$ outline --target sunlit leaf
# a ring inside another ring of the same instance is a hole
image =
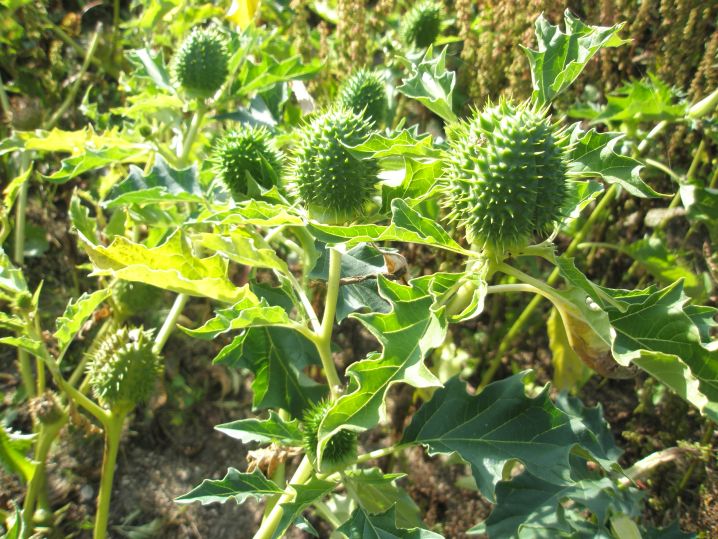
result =
[[[566,10],[564,14],[565,20],[565,33],[557,26],[551,25],[541,14],[536,21],[535,28],[538,50],[524,48],[530,63],[533,85],[533,100],[542,107],[571,85],[578,77],[588,63],[602,47],[616,47],[628,42],[617,35],[623,25],[618,24],[611,27],[587,26]]]
[[[415,443],[427,446],[431,454],[456,452],[471,465],[473,475],[480,490],[488,498],[493,499],[495,484],[503,478],[504,465],[513,460],[519,460],[528,471],[545,481],[558,485],[571,485],[569,455],[573,447],[585,442],[600,454],[603,450],[587,427],[578,417],[567,414],[552,404],[548,395],[548,386],[532,399],[525,395],[523,382],[526,372],[487,385],[476,397],[467,393],[465,383],[457,378],[452,379],[418,410],[405,432],[402,443]],[[598,458],[604,459],[607,455],[599,454]]]
[[[278,539],[284,536],[286,531],[292,523],[296,521],[303,511],[316,501],[319,501],[328,494],[335,488],[336,484],[332,482],[314,477],[304,484],[290,484],[290,488],[295,491],[295,498],[290,502],[282,504],[283,512],[280,520],[271,537],[273,539]]]
[[[175,502],[182,504],[192,503],[197,501],[204,505],[212,503],[224,503],[232,499],[238,504],[242,504],[250,497],[260,499],[265,496],[275,495],[284,492],[274,482],[268,479],[257,468],[251,473],[240,472],[234,468],[229,468],[223,480],[213,480],[205,479],[201,484],[191,491],[179,497],[175,498]]]
[[[362,508],[355,509],[348,521],[337,529],[350,539],[443,539],[442,535],[418,527],[406,528],[398,526],[397,522],[396,509],[392,507],[381,514],[370,514]]]
[[[97,307],[111,295],[111,291],[108,287],[91,293],[83,293],[77,300],[69,302],[62,316],[57,319],[57,328],[54,336],[58,342],[58,346],[61,350],[71,342],[82,327],[86,320],[90,317]]]
[[[570,166],[573,175],[580,177],[598,177],[610,184],[617,183],[628,192],[634,196],[645,198],[650,198],[662,196],[645,183],[639,175],[644,165],[631,157],[617,153],[616,147],[623,137],[623,134],[607,132],[599,133],[593,129],[584,133],[577,124],[572,130],[570,139],[572,146],[569,154]]]
[[[96,150],[90,149],[81,154],[63,159],[59,170],[48,176],[44,176],[44,180],[54,183],[62,184],[67,182],[74,178],[87,172],[113,164],[117,164],[125,162],[144,162],[149,154],[149,148],[131,147],[109,147]]]
[[[202,202],[204,199],[198,176],[196,167],[194,166],[179,170],[173,168],[158,154],[149,173],[145,175],[142,169],[131,165],[129,175],[123,181],[113,187],[105,199],[103,205],[110,208],[132,203],[137,204],[148,204],[166,202]]]
[[[282,445],[297,446],[302,445],[302,433],[297,420],[285,420],[271,410],[268,418],[263,420],[252,418],[239,420],[227,423],[216,425],[215,429],[244,443],[256,442],[262,444],[276,443]]]
[[[321,224],[317,222],[311,222],[309,226],[311,232],[321,241],[328,243],[338,243],[347,242],[352,245],[361,242],[384,241],[400,241],[434,246],[462,254],[470,254],[450,237],[448,233],[435,221],[422,216],[419,212],[408,206],[406,202],[400,199],[396,199],[391,203],[392,213],[392,220],[389,226],[371,224],[342,226]]]
[[[246,286],[236,287],[227,277],[227,261],[217,255],[201,259],[195,255],[189,242],[181,232],[175,232],[166,242],[156,247],[150,248],[118,235],[109,246],[96,245],[80,234],[84,248],[93,263],[95,275],[111,275],[121,279],[143,282],[157,287],[194,296],[207,297],[223,302],[233,304],[244,298],[256,299]]]
[[[403,84],[396,89],[408,97],[417,100],[430,110],[448,122],[453,122],[457,120],[457,116],[453,111],[453,92],[456,81],[456,74],[446,69],[446,55],[448,47],[444,48],[438,56],[434,56],[434,50],[430,46],[420,63],[411,66],[412,70],[410,77],[403,80]]]
[[[319,429],[319,456],[330,436],[345,427],[357,431],[374,427],[385,413],[384,401],[389,388],[394,384],[402,382],[418,388],[439,387],[440,383],[424,364],[424,359],[429,350],[440,345],[444,339],[446,331],[446,321],[436,317],[430,308],[435,300],[432,296],[417,288],[396,283],[379,277],[379,292],[393,307],[390,313],[354,314],[380,342],[383,348],[381,355],[375,355],[351,365],[346,372],[351,381],[347,394],[339,398],[330,409]]]

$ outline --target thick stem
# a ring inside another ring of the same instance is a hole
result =
[[[172,332],[175,328],[178,320],[189,298],[186,294],[179,294],[175,299],[175,301],[169,313],[155,339],[153,350],[158,355],[162,350]]]
[[[104,449],[101,480],[97,503],[97,510],[93,535],[93,539],[105,539],[106,535],[114,474],[123,424],[127,414],[124,412],[120,413],[110,413],[109,419],[105,425],[105,444]]]
[[[46,460],[50,449],[55,439],[67,420],[67,414],[51,425],[41,425],[38,435],[38,438],[34,453],[34,459],[37,463],[36,469],[30,482],[29,482],[23,506],[22,515],[24,526],[24,532],[23,539],[31,536],[33,528],[32,522],[38,497],[42,497],[46,481]]]
[[[515,340],[527,324],[537,307],[541,304],[543,297],[537,294],[524,309],[503,337],[482,378],[482,382],[487,379],[489,383],[499,366],[502,358],[513,344]],[[618,190],[617,184],[613,184],[605,193],[578,233],[574,237],[565,252],[566,256],[571,256],[594,227],[602,214],[614,199]],[[557,281],[560,275],[559,268],[555,268],[549,276],[546,283],[551,286]]]
[[[283,512],[282,504],[290,502],[294,498],[294,494],[290,489],[281,496],[269,514],[262,523],[259,529],[255,534],[253,539],[271,539],[281,519]],[[305,456],[302,460],[299,466],[290,480],[290,484],[304,484],[312,476],[313,468],[309,458]]]
[[[199,102],[197,106],[197,109],[193,116],[188,130],[182,145],[181,152],[178,152],[179,160],[178,161],[179,166],[185,166],[189,157],[194,141],[198,133],[206,110],[203,103]]]
[[[341,383],[331,352],[331,340],[338,297],[340,284],[341,270],[341,262],[342,256],[341,252],[335,249],[330,249],[330,256],[328,277],[324,311],[321,326],[321,330],[317,336],[315,343],[321,359],[326,378],[330,386],[331,395],[333,400],[337,398],[339,392],[341,387]]]

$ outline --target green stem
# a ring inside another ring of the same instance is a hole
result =
[[[334,248],[329,248],[330,255],[325,306],[320,330],[315,341],[316,346],[321,358],[322,364],[331,392],[332,400],[336,399],[341,389],[341,382],[331,353],[331,338],[333,329],[340,284],[342,253]]]
[[[543,297],[537,294],[527,305],[503,337],[481,380],[490,382],[499,366],[502,358],[506,353],[527,324],[537,307],[541,304]],[[615,198],[618,191],[617,184],[612,184],[606,191],[582,227],[572,240],[564,253],[570,257],[594,227],[601,216]],[[560,273],[557,267],[553,269],[545,284],[552,285],[558,280]]]
[[[407,446],[401,445],[397,445],[378,449],[358,456],[357,463],[362,463],[373,460],[381,458],[403,450]]]
[[[101,480],[97,503],[97,513],[96,513],[93,539],[105,539],[106,536],[112,488],[117,457],[122,429],[127,413],[123,411],[119,413],[111,412],[105,425],[105,444],[104,448]]]
[[[339,519],[323,501],[317,501],[313,504],[319,516],[323,518],[326,521],[335,529],[339,528],[343,524]]]
[[[25,235],[26,221],[26,213],[29,183],[29,176],[21,185],[16,201],[15,216],[14,243],[14,261],[19,267],[24,264]],[[19,370],[23,386],[28,397],[35,396],[35,389],[34,378],[30,356],[26,350],[18,349],[18,360]],[[23,173],[30,167],[31,154],[25,151],[20,154],[20,168]]]
[[[253,539],[272,539],[283,514],[283,509],[282,505],[291,501],[295,495],[289,488],[279,499],[269,514],[262,523],[259,529],[255,534]],[[311,476],[313,471],[313,467],[309,458],[305,456],[302,460],[299,466],[290,480],[289,484],[293,484],[297,485],[306,483]]]
[[[34,453],[34,459],[37,463],[33,476],[28,486],[23,506],[22,516],[24,525],[24,531],[23,538],[30,537],[33,528],[32,521],[35,511],[36,502],[39,496],[41,497],[45,487],[46,481],[46,462],[49,451],[55,439],[67,420],[66,414],[62,418],[50,425],[41,425]]]
[[[96,51],[102,27],[101,22],[97,27],[86,53],[82,66],[75,80],[62,103],[52,116],[46,125],[46,129],[50,130],[54,127],[63,115],[72,104],[82,83],[82,79],[87,72]]]
[[[179,294],[175,299],[174,303],[169,313],[155,339],[153,350],[158,355],[162,350],[172,332],[175,328],[178,320],[189,298],[189,296],[185,294]]]
[[[179,166],[185,166],[189,157],[193,144],[198,133],[206,110],[203,103],[198,102],[197,109],[194,114],[182,145],[181,152],[178,152],[179,156]]]

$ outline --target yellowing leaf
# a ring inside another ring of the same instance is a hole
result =
[[[250,26],[254,20],[255,14],[259,8],[260,0],[233,0],[231,5],[226,14],[226,19],[233,23],[243,30]]]
[[[549,345],[552,353],[554,370],[553,383],[560,390],[574,390],[580,388],[590,377],[590,371],[572,348],[569,343],[563,323],[559,314],[554,307],[551,311],[547,324],[547,329],[549,340]]]
[[[227,303],[235,303],[244,298],[258,300],[247,286],[237,287],[227,278],[227,261],[218,255],[199,259],[194,253],[190,243],[181,232],[176,232],[164,243],[156,247],[150,248],[119,236],[109,246],[95,245],[80,233],[78,233],[95,268],[94,275],[112,275],[120,279],[141,282],[165,289],[194,296],[206,297]]]

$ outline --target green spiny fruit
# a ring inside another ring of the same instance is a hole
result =
[[[259,184],[266,189],[278,184],[282,169],[282,154],[274,148],[269,131],[263,127],[253,127],[245,126],[236,131],[229,132],[219,140],[215,147],[212,159],[214,163],[216,171],[235,199],[246,197],[248,189],[247,173]]]
[[[360,115],[350,110],[341,107],[329,111],[316,118],[302,130],[296,154],[293,172],[293,189],[306,206],[311,216],[328,224],[343,224],[353,220],[362,213],[373,193],[379,170],[377,161],[373,158],[362,159],[352,154],[347,148],[364,142],[371,132],[371,124]]]
[[[181,45],[173,60],[172,70],[175,81],[192,97],[207,98],[215,94],[225,81],[228,75],[228,67],[229,55],[226,39],[222,34],[213,29],[202,29],[198,28],[193,30]]]
[[[384,81],[380,74],[362,68],[346,80],[340,89],[337,101],[344,107],[360,114],[379,125],[383,121],[387,106],[387,99]]]
[[[146,332],[139,328],[130,329],[124,326],[105,340],[94,355],[88,366],[89,381],[95,397],[112,410],[129,410],[139,403],[147,401],[154,390],[156,382],[163,369],[162,358],[152,350],[153,344],[151,332]]]
[[[324,449],[321,468],[321,473],[332,473],[338,471],[342,471],[355,462],[357,457],[357,433],[346,430],[341,430],[330,438]],[[319,428],[331,405],[330,401],[320,401],[305,412],[303,419],[303,440],[305,450],[316,467]]]
[[[435,40],[439,33],[441,22],[441,6],[437,3],[433,1],[423,1],[416,5],[405,15],[400,28],[402,38],[405,44],[415,46],[419,48],[425,48],[434,43]]]
[[[120,315],[127,317],[145,313],[149,313],[157,309],[163,297],[164,293],[162,289],[144,283],[122,280],[118,280],[112,287],[112,296]]]
[[[562,216],[569,190],[567,179],[567,137],[544,113],[525,104],[517,105],[502,100],[496,107],[490,105],[467,122],[463,122],[450,133],[449,163],[445,174],[446,207],[451,209],[450,217],[465,228],[468,241],[500,256],[503,252],[526,245],[534,233],[547,234]]]

